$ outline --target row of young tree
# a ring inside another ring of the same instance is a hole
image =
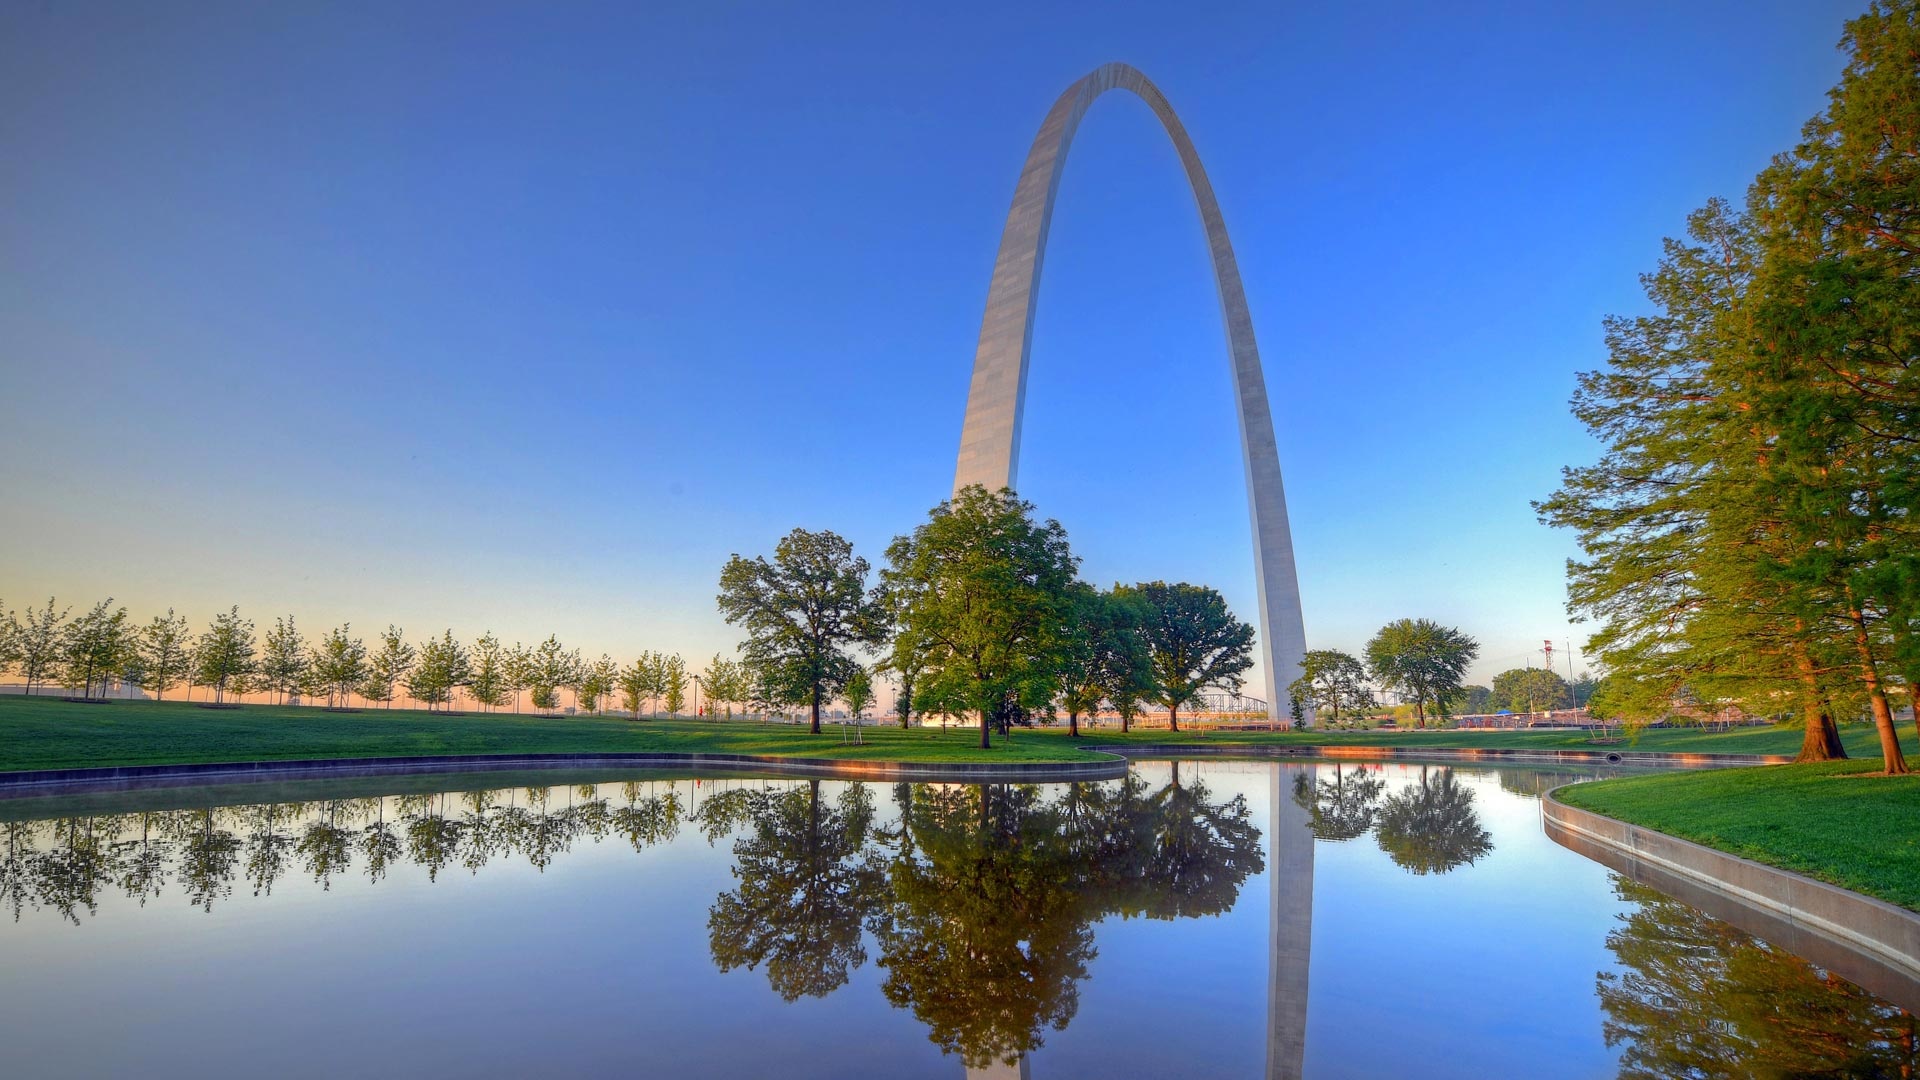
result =
[[[1566,469],[1560,489],[1535,506],[1544,522],[1576,531],[1584,556],[1569,565],[1570,610],[1600,625],[1588,648],[1607,672],[1594,704],[1632,721],[1655,719],[1679,708],[1735,705],[1754,715],[1797,716],[1805,726],[1802,760],[1845,757],[1834,722],[1864,716],[1876,725],[1887,773],[1907,772],[1895,725],[1895,701],[1911,701],[1920,676],[1920,207],[1920,0],[1879,0],[1845,27],[1845,72],[1797,146],[1775,158],[1748,189],[1743,207],[1716,198],[1694,214],[1644,284],[1655,311],[1606,322],[1607,367],[1581,375],[1572,412],[1606,447],[1596,465]]]
[[[181,685],[207,688],[215,705],[246,694],[263,693],[282,704],[300,699],[334,708],[350,708],[354,700],[390,707],[402,695],[431,709],[451,707],[461,693],[482,709],[521,708],[523,699],[541,713],[561,708],[562,690],[571,694],[576,709],[595,713],[615,702],[633,716],[663,708],[674,716],[686,707],[691,683],[730,715],[735,704],[765,712],[777,707],[750,665],[716,655],[697,675],[678,654],[645,651],[624,667],[606,654],[590,661],[552,637],[532,646],[504,643],[489,632],[468,644],[447,631],[414,644],[392,624],[369,644],[344,623],[309,643],[291,615],[278,619],[262,634],[235,607],[214,616],[200,633],[172,610],[138,625],[110,597],[77,616],[50,597],[45,606],[18,613],[0,609],[0,673],[16,672],[29,694],[55,684],[90,698],[103,698],[116,683],[145,690],[161,700]]]
[[[796,529],[779,541],[771,558],[733,556],[721,571],[718,606],[728,622],[746,630],[741,652],[778,700],[807,708],[817,733],[823,707],[839,696],[853,700],[878,672],[897,681],[896,713],[905,727],[914,714],[977,717],[982,748],[990,746],[990,733],[1064,714],[1076,735],[1080,719],[1104,705],[1116,712],[1125,731],[1147,702],[1167,709],[1170,726],[1210,688],[1237,693],[1252,659],[1253,627],[1235,618],[1216,589],[1156,581],[1101,590],[1079,579],[1078,562],[1058,521],[1036,519],[1033,506],[1006,489],[991,493],[976,484],[935,507],[918,529],[891,542],[878,577],[847,540],[831,532]]]

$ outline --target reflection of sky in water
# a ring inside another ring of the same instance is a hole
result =
[[[176,880],[142,906],[110,886],[76,928],[45,908],[0,926],[0,1041],[14,1075],[146,1075],[535,1074],[605,1067],[660,1075],[959,1076],[959,1061],[942,1057],[913,1012],[888,1007],[870,934],[867,962],[831,995],[782,1003],[762,970],[717,971],[708,947],[708,910],[735,886],[732,836],[710,845],[696,824],[684,821],[674,839],[637,853],[621,836],[577,837],[540,872],[521,854],[496,854],[475,874],[453,859],[433,880],[405,857],[372,885],[359,852],[323,891],[290,850],[286,872],[260,897],[246,878],[246,850],[237,853],[232,891],[207,913],[188,905]],[[1605,939],[1623,910],[1605,869],[1551,843],[1541,831],[1530,772],[1454,769],[1493,848],[1471,865],[1418,876],[1396,866],[1370,836],[1317,844],[1306,1076],[1614,1076],[1618,1054],[1604,1045],[1594,977],[1615,964]],[[1168,920],[1108,917],[1094,927],[1096,949],[1069,1028],[1046,1032],[1032,1063],[1034,1076],[1257,1076],[1266,1065],[1269,904],[1265,873],[1248,880],[1226,915]],[[1267,853],[1275,768],[1289,798],[1294,765],[1189,761],[1178,766],[1182,784],[1204,783],[1214,804],[1244,795]],[[730,788],[797,785],[799,781],[643,781],[641,795],[676,791],[686,811]],[[1383,779],[1387,798],[1420,783],[1420,765],[1338,765]],[[893,785],[871,784],[877,827],[896,822]],[[1148,761],[1135,770],[1151,793],[1173,780],[1172,764]],[[493,786],[480,778],[437,777],[429,785],[454,790]],[[558,811],[582,796],[555,782],[547,806]],[[624,803],[621,783],[600,784],[599,796]],[[469,807],[451,795],[443,812],[458,819]],[[383,812],[397,822],[402,806],[389,797]],[[845,787],[822,783],[823,804]]]

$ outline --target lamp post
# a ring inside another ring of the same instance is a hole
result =
[[[694,692],[693,709],[696,720],[699,716],[699,701],[701,686],[701,676],[697,675],[691,676],[694,686]]]

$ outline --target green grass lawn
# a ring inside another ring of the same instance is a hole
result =
[[[540,717],[507,713],[451,715],[402,709],[331,712],[316,708],[255,705],[220,711],[186,703],[126,701],[90,706],[47,698],[0,695],[0,771],[175,763],[399,756],[677,751],[752,754],[926,762],[1042,762],[1097,759],[1064,739],[1020,736],[985,753],[977,748],[977,731],[867,727],[860,731],[865,745],[846,745],[838,725],[827,723],[823,735],[811,735],[805,726],[681,719],[638,722],[612,717]]]
[[[1920,911],[1920,774],[1899,777],[1869,776],[1880,764],[1875,760],[1642,775],[1583,784],[1560,791],[1563,802],[1881,898]]]
[[[612,717],[540,717],[507,713],[451,715],[412,710],[365,709],[341,714],[315,708],[254,705],[218,711],[189,703],[124,701],[102,706],[71,703],[54,698],[3,695],[0,699],[0,771],[116,765],[426,755],[675,751],[735,753],[929,762],[999,761],[1032,762],[1086,760],[1093,756],[1077,748],[1149,744],[1318,745],[1709,751],[1746,754],[1791,753],[1800,745],[1798,731],[1768,727],[1719,732],[1684,730],[1646,732],[1636,743],[1595,744],[1585,733],[1509,731],[1289,732],[1171,732],[1140,728],[1127,737],[1108,726],[1071,741],[1062,727],[1021,732],[982,753],[974,729],[865,727],[863,745],[847,745],[837,724],[816,737],[801,726],[683,719],[638,722]],[[1844,728],[1844,741],[1856,755],[1877,754],[1870,727]]]

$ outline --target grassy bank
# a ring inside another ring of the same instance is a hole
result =
[[[1259,745],[1272,744],[1420,747],[1485,747],[1588,750],[1625,750],[1674,753],[1796,754],[1803,736],[1797,728],[1762,726],[1716,731],[1689,728],[1645,730],[1634,740],[1619,738],[1598,742],[1587,732],[1508,730],[1415,730],[1343,732],[1169,732],[1165,730],[1139,730],[1124,738],[1111,728],[1089,729],[1080,742],[1086,745],[1123,745],[1127,742],[1233,744]],[[1852,756],[1879,758],[1877,734],[1869,724],[1855,724],[1842,727],[1842,741]],[[1904,725],[1908,752],[1914,753],[1911,725]]]
[[[0,695],[0,772],[14,770],[256,760],[284,760],[429,755],[472,755],[524,753],[707,752],[925,762],[1012,761],[1045,762],[1095,759],[1064,738],[1016,738],[1010,745],[982,753],[972,732],[870,727],[862,729],[863,745],[846,745],[836,724],[817,737],[802,726],[680,719],[638,722],[612,717],[541,717],[508,713],[452,715],[400,709],[332,712],[316,708],[255,705],[218,710],[185,703],[120,702],[92,705]]]
[[[1510,731],[1288,732],[1180,732],[1143,728],[1123,737],[1110,727],[1087,731],[1075,741],[1061,728],[1023,731],[986,752],[977,749],[974,729],[949,730],[871,726],[862,729],[864,745],[848,745],[837,724],[815,737],[800,726],[682,719],[636,722],[615,717],[542,717],[506,713],[453,715],[412,710],[367,709],[339,714],[315,708],[255,705],[217,711],[189,703],[124,701],[102,706],[70,703],[53,698],[0,695],[0,771],[145,764],[426,755],[677,751],[735,753],[927,762],[1084,760],[1093,757],[1078,748],[1147,744],[1310,745],[1604,749],[1751,754],[1793,753],[1800,735],[1791,729],[1749,728],[1726,732],[1648,731],[1638,741],[1597,744],[1586,733]],[[1861,726],[1844,729],[1844,742],[1858,756],[1878,753],[1871,729]]]
[[[1797,872],[1920,911],[1920,783],[1920,775],[1887,778],[1866,776],[1879,767],[1876,760],[1644,775],[1597,782],[1564,789],[1559,796],[1567,804],[1640,825],[1773,866]]]

